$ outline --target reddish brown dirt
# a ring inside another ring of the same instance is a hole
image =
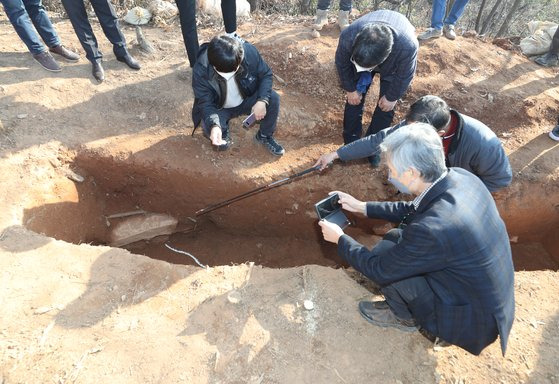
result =
[[[175,215],[187,231],[190,215],[201,208],[310,167],[320,154],[340,146],[343,91],[339,90],[333,60],[338,34],[335,25],[327,26],[318,40],[311,37],[307,19],[287,20],[276,17],[242,23],[240,33],[257,45],[279,78],[274,87],[283,97],[277,138],[287,147],[286,156],[275,160],[252,142],[253,131],[233,130],[234,147],[227,153],[215,153],[198,131],[192,138],[190,71],[184,64],[184,48],[178,27],[144,29],[158,50],[149,58],[132,49],[145,67],[139,72],[129,71],[108,54],[106,58],[107,80],[99,86],[90,80],[90,65],[83,59],[75,64],[65,63],[61,74],[50,74],[38,69],[5,19],[0,16],[0,169],[3,179],[0,220],[1,301],[5,314],[0,322],[0,382],[135,382],[254,383],[329,382],[555,383],[559,380],[556,356],[559,318],[557,266],[559,243],[555,234],[559,218],[559,146],[545,136],[556,120],[559,92],[556,70],[542,69],[518,54],[475,39],[437,40],[421,46],[416,80],[396,111],[399,118],[414,99],[429,92],[443,96],[451,106],[487,123],[503,141],[514,170],[514,184],[495,198],[515,245],[515,259],[516,273],[517,315],[506,358],[501,357],[497,342],[476,358],[453,347],[438,352],[418,334],[410,335],[369,326],[356,312],[357,301],[371,295],[360,283],[363,278],[339,269],[311,266],[286,269],[261,268],[257,265],[288,267],[314,263],[337,268],[341,263],[330,245],[319,241],[312,204],[334,189],[346,190],[363,199],[395,199],[394,190],[386,185],[384,169],[373,170],[363,162],[341,165],[216,211],[201,219],[195,232],[173,235],[167,240],[212,265],[234,264],[202,270],[192,266],[172,265],[108,247],[67,244],[106,241],[106,215],[140,208]],[[376,223],[361,221],[350,231],[369,246],[379,238],[370,235]],[[183,257],[167,253],[157,239],[139,249],[180,264]],[[56,24],[66,46],[80,48],[67,20]],[[86,177],[83,183],[73,183],[66,176],[68,166]],[[304,299],[314,300],[316,310],[307,313],[301,306]],[[202,29],[203,40],[217,30]],[[101,38],[103,52],[111,52],[108,43]],[[366,122],[376,98],[370,97]],[[126,37],[133,41],[133,30],[126,28]]]

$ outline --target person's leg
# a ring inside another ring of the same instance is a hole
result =
[[[551,67],[559,65],[559,27],[554,34],[550,48],[550,49],[546,54],[535,59],[535,63],[547,67]]]
[[[469,0],[455,0],[455,1],[448,15],[444,21],[444,24],[449,25],[455,25],[457,21],[463,13],[466,6]]]
[[[382,111],[378,105],[378,101],[372,117],[372,119],[366,133],[366,136],[376,133],[383,129],[390,127],[392,123],[394,115],[394,109],[390,111],[386,112]],[[390,88],[392,84],[388,81],[384,81],[381,77],[380,86],[379,98],[386,94],[386,90]]]
[[[331,0],[318,0],[317,6],[317,10],[329,11],[331,4]]]
[[[447,0],[433,0],[432,14],[431,23],[431,27],[437,30],[442,30],[443,24],[443,20],[445,16],[446,10],[446,6]]]
[[[409,320],[414,318],[414,308],[409,306],[419,299],[423,303],[429,302],[434,303],[434,293],[424,277],[419,276],[400,281],[381,288],[381,290],[389,307],[396,316],[401,319]],[[422,308],[427,312],[431,311],[426,308]]]
[[[221,5],[222,15],[224,23],[226,33],[230,34],[236,32],[237,27],[236,18],[236,0],[221,0]]]
[[[351,11],[352,7],[352,0],[340,0],[339,7],[341,12],[342,11]]]
[[[362,120],[364,105],[366,98],[367,93],[369,88],[362,94],[362,98],[360,104],[356,105],[351,105],[346,101],[344,110],[343,131],[343,136],[344,144],[348,144],[361,138],[362,134]]]
[[[199,49],[199,44],[196,23],[196,0],[175,0],[179,13],[180,22],[182,35],[191,69],[193,67],[196,61]]]
[[[82,46],[86,53],[86,58],[92,62],[101,62],[102,54],[99,50],[97,41],[90,24],[88,20],[87,14],[83,0],[62,0],[62,3],[70,20],[76,34]]]
[[[46,45],[50,48],[61,45],[60,39],[55,29],[50,20],[41,0],[23,0],[23,2],[31,20],[37,31]]]
[[[7,16],[19,37],[27,47],[31,54],[37,55],[47,50],[46,49],[34,27],[22,0],[0,0],[3,6]]]
[[[109,0],[90,0],[91,3],[104,33],[107,38],[113,45],[113,52],[117,58],[126,56],[128,53],[126,46],[126,40],[120,28],[118,18],[114,8]]]
[[[558,27],[553,37],[549,53],[553,54],[554,55],[559,55],[559,29]]]

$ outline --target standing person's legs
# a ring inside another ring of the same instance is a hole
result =
[[[46,45],[50,48],[61,45],[60,39],[50,20],[41,0],[23,0],[27,12],[37,31]]]
[[[343,131],[343,136],[344,144],[348,144],[361,138],[362,134],[362,118],[365,100],[369,87],[367,87],[366,91],[362,95],[360,104],[356,105],[351,105],[346,101],[344,110]]]
[[[179,11],[179,15],[182,35],[191,69],[193,67],[196,61],[199,49],[199,44],[196,23],[196,0],[175,0],[177,6]]]
[[[102,54],[99,50],[97,41],[90,24],[88,20],[87,14],[83,0],[62,0],[62,3],[71,22],[75,32],[82,46],[86,53],[86,58],[92,62],[101,62]]]
[[[559,29],[558,27],[556,31],[554,34],[549,52],[552,54],[557,55],[559,55]]]
[[[236,18],[236,0],[221,0],[221,5],[222,15],[224,23],[226,33],[230,34],[236,32],[237,27]]]
[[[448,15],[444,21],[445,26],[446,25],[455,25],[457,21],[463,13],[466,6],[469,0],[455,0],[455,1]]]
[[[438,30],[442,30],[444,17],[445,17],[447,0],[433,0],[432,16],[431,21],[431,27]]]
[[[372,117],[371,122],[367,130],[366,134],[367,136],[378,132],[383,129],[387,128],[391,126],[394,115],[394,109],[390,111],[386,112],[382,111],[378,105],[378,101]],[[380,85],[379,99],[384,95],[385,95],[387,90],[391,87],[391,83],[388,81],[386,81],[381,78]]]
[[[0,0],[8,17],[16,32],[32,54],[37,55],[45,51],[46,49],[33,25],[22,0]]]
[[[318,0],[317,6],[317,10],[329,10],[331,5],[331,0]]]
[[[351,11],[352,7],[352,0],[340,0],[339,7],[341,12],[342,11]]]
[[[104,33],[107,38],[113,45],[113,51],[116,57],[121,58],[127,55],[126,43],[125,38],[119,26],[119,22],[114,8],[110,2],[110,0],[90,0],[91,3],[100,23]]]

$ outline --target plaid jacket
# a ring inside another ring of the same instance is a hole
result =
[[[403,230],[401,242],[383,253],[375,252],[375,247],[370,251],[347,235],[343,235],[338,242],[338,253],[354,267],[375,282],[383,286],[415,276],[424,276],[434,293],[429,299],[420,298],[408,303],[408,307],[421,326],[433,334],[476,355],[495,340],[499,333],[503,355],[506,350],[507,341],[514,317],[514,272],[508,234],[491,195],[478,178],[463,169],[451,168],[447,176],[438,183],[426,194],[415,212],[411,202],[377,202],[367,203],[367,216],[399,223],[408,214],[407,225]]]

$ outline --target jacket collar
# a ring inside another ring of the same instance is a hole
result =
[[[450,167],[445,177],[436,183],[425,195],[421,200],[417,209],[417,213],[424,212],[437,197],[445,192],[450,188],[455,171]]]
[[[451,115],[455,117],[458,120],[455,135],[450,145],[447,156],[453,155],[459,145],[462,135],[463,128],[464,122],[463,118],[461,114],[455,110],[451,109],[450,111]]]

